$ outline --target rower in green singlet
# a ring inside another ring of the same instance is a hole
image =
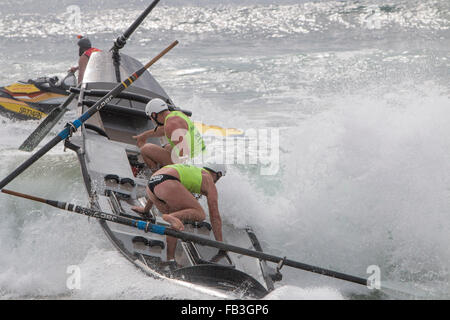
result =
[[[158,165],[164,166],[178,162],[181,157],[187,158],[191,159],[201,154],[205,149],[205,144],[201,135],[191,120],[182,111],[170,111],[166,102],[158,98],[153,98],[146,106],[146,114],[156,124],[156,128],[146,131],[139,135],[134,137],[137,141],[137,146],[140,147],[141,154],[148,167],[154,171],[158,170]],[[146,143],[147,139],[151,137],[163,137],[164,135],[170,143],[164,147],[151,143]]]
[[[184,226],[183,221],[203,221],[206,216],[202,207],[192,193],[200,194],[206,196],[211,224],[213,233],[217,241],[223,241],[222,236],[222,224],[218,206],[218,193],[215,184],[220,178],[226,174],[226,166],[221,164],[210,163],[201,168],[191,165],[180,164],[168,165],[160,169],[153,174],[146,189],[148,197],[147,203],[145,207],[132,207],[133,210],[142,214],[148,213],[154,204],[163,215],[163,219],[170,223],[173,228],[179,230],[183,230]],[[176,244],[176,239],[168,236],[167,259],[170,260],[174,259]]]

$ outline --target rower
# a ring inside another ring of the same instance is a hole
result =
[[[193,165],[180,164],[168,165],[155,172],[150,179],[146,190],[148,197],[145,207],[139,207],[135,206],[131,208],[133,210],[144,215],[148,214],[153,205],[163,214],[161,218],[170,223],[172,228],[180,231],[184,230],[184,225],[182,221],[195,221],[199,222],[204,220],[206,216],[202,207],[192,193],[206,196],[211,224],[213,233],[217,241],[223,241],[222,234],[222,223],[218,207],[218,193],[215,184],[220,178],[226,174],[226,166],[222,164],[212,163],[208,163],[202,167],[198,167]],[[174,262],[175,251],[176,247],[176,239],[171,237],[167,237],[167,261]]]
[[[159,169],[158,165],[165,166],[176,162],[180,162],[181,157],[192,159],[205,150],[205,145],[200,133],[196,128],[193,122],[181,111],[170,111],[166,102],[158,98],[153,98],[146,106],[145,112],[150,119],[155,123],[156,127],[133,137],[137,141],[137,145],[140,149],[144,161],[153,172]],[[163,147],[150,143],[146,143],[147,139],[151,137],[163,137],[164,135],[167,139],[169,144]]]
[[[78,84],[80,84],[83,80],[85,70],[90,57],[93,52],[97,52],[102,50],[92,47],[90,40],[88,38],[78,35],[80,36],[76,36],[81,40],[78,41],[79,51],[79,59],[78,66],[76,67],[71,67],[68,71],[73,73],[78,70]]]

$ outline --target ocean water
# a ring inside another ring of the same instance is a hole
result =
[[[150,70],[177,105],[194,112],[194,119],[210,124],[256,131],[265,129],[279,137],[273,173],[263,176],[264,162],[229,165],[229,175],[219,182],[220,210],[225,223],[239,227],[252,224],[267,252],[303,262],[362,277],[368,277],[367,268],[374,265],[381,269],[381,283],[397,289],[379,293],[357,285],[284,267],[284,279],[266,299],[450,299],[450,218],[448,212],[450,196],[450,98],[450,4],[449,0],[333,1],[189,1],[162,1],[129,40],[123,51],[145,63],[176,38],[181,43]],[[135,268],[113,248],[96,222],[28,201],[0,195],[0,299],[193,299],[211,299],[208,295],[149,278]],[[42,76],[62,75],[77,62],[76,34],[86,34],[97,48],[107,49],[150,1],[84,1],[0,0],[0,85]],[[75,154],[59,145],[11,183],[7,188],[48,198],[88,204]],[[4,177],[30,155],[16,149],[40,122],[34,121],[16,121],[0,116],[0,176]],[[81,289],[67,289],[67,266],[78,265],[81,270]],[[76,112],[70,111],[64,117],[73,120]],[[247,151],[256,155],[258,148]]]

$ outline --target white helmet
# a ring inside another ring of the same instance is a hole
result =
[[[149,101],[146,106],[145,111],[145,112],[149,118],[154,111],[157,114],[163,111],[168,110],[168,106],[167,103],[163,101],[164,100],[158,98],[154,98]]]
[[[208,163],[203,166],[203,168],[218,174],[220,174],[220,176],[225,176],[227,171],[227,168],[225,164],[214,163],[214,162],[212,163]]]

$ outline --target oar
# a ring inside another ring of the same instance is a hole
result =
[[[112,53],[113,64],[115,69],[116,79],[117,82],[120,82],[121,76],[119,67],[121,58],[119,52],[119,50],[123,48],[127,40],[130,36],[142,22],[146,17],[153,9],[157,4],[160,0],[156,0],[151,3],[149,7],[145,10],[141,14],[125,32],[115,40],[113,47],[109,50],[113,52]]]
[[[114,43],[114,46],[109,50],[112,51],[122,49],[126,43],[126,42],[131,35],[137,28],[158,3],[159,1],[160,0],[155,0],[147,7],[133,23],[120,37],[118,37]]]
[[[33,132],[22,144],[19,148],[19,150],[31,152],[37,146],[56,124],[60,120],[67,110],[66,106],[68,106],[75,96],[75,94],[70,94],[68,98],[58,107],[52,110],[44,120]],[[155,0],[150,5],[120,37],[118,37],[114,43],[114,45],[110,51],[122,49],[125,44],[127,40],[131,35],[158,3],[160,0]]]
[[[109,93],[99,100],[76,120],[67,124],[65,128],[56,136],[45,145],[17,168],[0,182],[0,189],[7,185],[11,181],[50,150],[61,141],[66,139],[86,121],[94,114],[100,110],[121,92],[129,86],[135,81],[151,66],[175,46],[179,43],[175,41],[154,58],[124,81],[116,85]]]
[[[31,152],[44,138],[63,116],[67,110],[67,106],[70,104],[77,94],[71,93],[63,103],[49,113],[40,124],[22,144],[19,148],[19,150]]]
[[[276,263],[278,263],[280,267],[284,265],[303,270],[367,286],[367,279],[366,279],[318,267],[260,252],[208,239],[203,237],[188,233],[179,231],[159,225],[153,224],[147,221],[137,220],[132,219],[107,213],[83,207],[68,203],[40,198],[5,189],[2,192],[12,195],[44,203],[58,208],[77,213],[96,218],[130,226],[149,232],[170,236],[186,241],[191,241],[199,244],[216,248]]]

